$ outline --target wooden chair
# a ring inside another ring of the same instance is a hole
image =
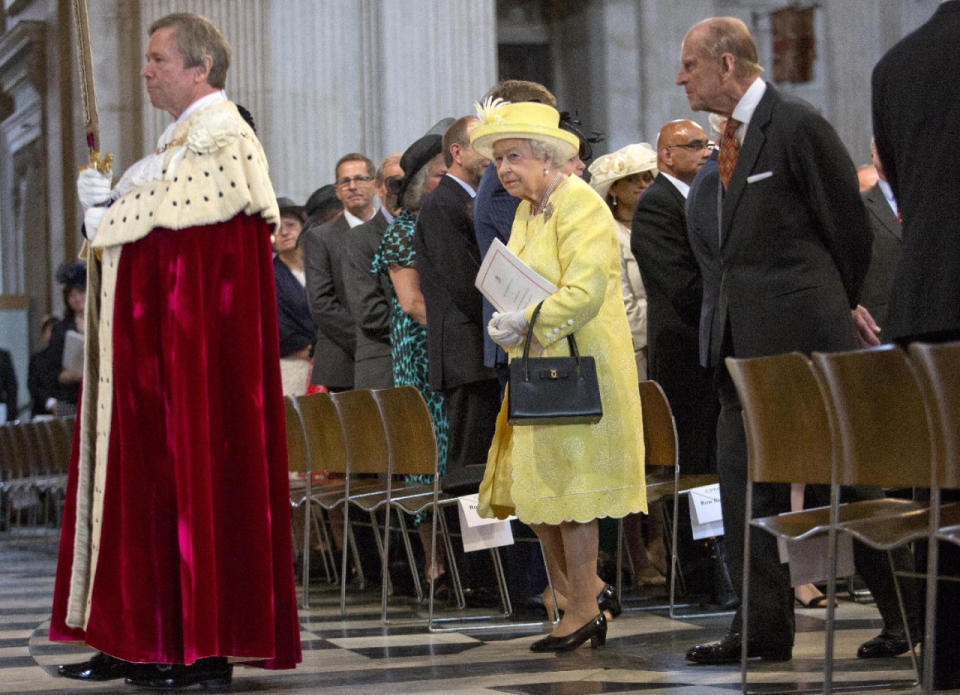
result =
[[[868,545],[883,550],[890,550],[904,544],[926,540],[928,544],[928,564],[925,572],[918,574],[927,578],[923,673],[933,674],[935,649],[935,615],[937,579],[957,579],[938,576],[938,547],[935,538],[960,545],[960,503],[942,504],[940,494],[941,488],[960,489],[960,401],[960,343],[929,344],[915,343],[909,349],[913,367],[917,374],[922,392],[932,445],[931,478],[925,483],[919,479],[923,473],[919,472],[915,487],[930,487],[930,503],[928,507],[887,518],[866,520],[845,525],[844,530]],[[925,692],[932,692],[933,679],[928,677],[923,685]]]
[[[744,548],[749,550],[751,526],[756,527],[781,538],[796,540],[826,533],[829,538],[830,554],[836,560],[836,530],[848,521],[894,515],[919,506],[907,500],[885,499],[839,504],[840,484],[879,485],[876,479],[862,479],[841,473],[841,436],[828,391],[810,360],[800,353],[793,352],[775,356],[745,359],[727,358],[726,363],[742,405],[748,456],[748,478],[745,517],[751,521],[744,528]],[[828,506],[753,519],[752,502],[753,482],[821,484],[830,485],[832,503]],[[832,692],[834,607],[836,590],[835,579],[828,583],[824,680],[824,692]],[[743,583],[741,687],[747,693],[747,663],[750,554],[747,550],[744,556]],[[899,461],[922,459],[916,464],[922,466],[927,430],[923,426],[919,431],[920,441],[913,440],[913,449],[897,448],[898,453],[910,457]],[[881,433],[885,442],[897,438],[902,429]],[[882,382],[875,375],[888,372],[872,370],[873,381]],[[877,355],[890,351],[874,350]]]
[[[676,581],[679,570],[678,555],[678,519],[679,497],[692,489],[717,482],[717,474],[683,474],[679,467],[677,433],[675,419],[669,401],[657,381],[647,380],[639,383],[644,435],[647,504],[672,495],[674,501],[670,548],[670,576],[669,603],[665,605],[646,605],[639,608],[643,610],[652,610],[668,608],[670,617],[676,619]],[[622,554],[624,543],[623,519],[618,522],[616,566],[618,594],[622,596]],[[683,614],[684,618],[711,616],[721,613]]]

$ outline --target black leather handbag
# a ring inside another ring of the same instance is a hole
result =
[[[530,358],[529,353],[533,335],[533,329],[542,305],[541,301],[532,314],[522,358],[511,360],[509,366],[508,423],[515,426],[534,425],[594,424],[602,418],[602,405],[594,357],[579,355],[573,334],[567,337],[571,355],[567,357],[550,357]]]

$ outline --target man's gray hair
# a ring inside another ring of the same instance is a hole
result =
[[[171,27],[175,29],[174,36],[186,67],[195,67],[201,65],[206,55],[211,57],[211,65],[207,80],[211,87],[223,90],[230,61],[230,45],[221,32],[206,18],[200,15],[191,13],[172,13],[154,22],[149,29],[150,35],[163,28]]]

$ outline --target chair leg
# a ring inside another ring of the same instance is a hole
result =
[[[504,616],[507,617],[512,614],[512,605],[509,594],[509,588],[507,585],[502,562],[498,546],[490,549],[491,554],[498,585],[501,597],[501,602]]]
[[[399,512],[398,516],[402,534],[402,537],[417,601],[421,602],[425,599],[414,552],[410,537],[410,531],[405,519],[405,513]],[[427,567],[427,572],[432,571]]]
[[[907,641],[910,656],[916,678],[916,682],[912,685],[917,685],[921,683],[921,679],[920,668],[916,656],[916,651],[910,629],[909,621],[904,604],[899,580],[893,557],[892,552],[887,550],[887,557],[894,583],[895,591]]]
[[[463,610],[466,606],[459,570],[455,555],[451,537],[445,514],[437,507],[435,513],[435,518],[439,518],[440,522],[439,527],[440,528],[447,556],[447,565],[448,569],[451,573],[455,596],[458,609]]]

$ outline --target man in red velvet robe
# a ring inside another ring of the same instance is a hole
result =
[[[229,61],[229,45],[212,23],[194,14],[173,14],[153,23],[142,75],[153,106],[174,116],[153,154],[131,166],[113,189],[108,178],[88,169],[80,174],[77,191],[86,210],[88,272],[86,358],[79,422],[71,463],[50,632],[51,640],[82,641],[100,651],[91,661],[59,667],[62,676],[84,680],[120,678],[141,686],[228,688],[233,671],[228,658],[274,668],[293,668],[301,659],[292,566],[287,469],[270,233],[280,219],[264,153],[257,138],[222,90]]]

